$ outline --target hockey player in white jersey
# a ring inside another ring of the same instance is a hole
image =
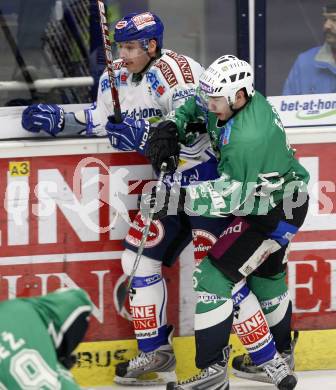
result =
[[[76,113],[65,113],[61,107],[54,105],[31,105],[23,112],[22,126],[30,131],[37,132],[41,130],[55,136],[61,131],[79,133],[89,136],[103,136],[107,133],[113,146],[119,150],[128,151],[134,150],[145,155],[149,124],[156,122],[194,95],[202,67],[192,59],[169,50],[162,50],[163,32],[163,24],[157,16],[149,12],[139,14],[130,14],[118,22],[115,29],[115,41],[119,43],[120,59],[114,62],[116,81],[123,117],[123,123],[115,123],[113,117],[108,118],[113,112],[108,76],[106,72],[101,76],[96,104],[90,108]],[[190,217],[182,212],[177,215],[169,215],[161,221],[156,221],[152,224],[150,237],[146,243],[141,260],[133,281],[131,306],[134,327],[140,353],[137,357],[126,363],[118,364],[116,368],[116,382],[131,385],[164,383],[175,379],[175,358],[171,343],[172,328],[167,325],[166,311],[167,299],[166,285],[162,275],[162,265],[171,266],[185,247],[194,239],[194,243],[200,240],[204,246],[212,245],[229,223],[229,219],[217,218]],[[198,134],[202,128],[195,123],[192,127],[194,140],[189,143],[187,139],[179,151],[172,142],[172,148],[162,148],[161,160],[167,159],[172,166],[168,167],[173,171],[178,160],[170,157],[179,157],[179,164],[174,175],[166,175],[165,181],[167,185],[177,180],[184,186],[192,182],[217,178],[217,161],[211,148],[207,134]],[[124,273],[130,275],[141,239],[145,219],[138,213],[125,240],[126,249],[121,257]],[[260,352],[255,360],[267,361],[267,354],[274,350],[274,340],[270,336],[267,343],[261,349],[251,344],[251,350]],[[165,126],[165,122],[159,123],[157,128],[164,137],[176,138]],[[258,303],[244,287],[244,301],[249,305],[252,301],[258,311]],[[244,321],[243,303],[241,306],[238,323]],[[150,374],[147,380],[142,374]],[[251,315],[250,309],[244,313]]]

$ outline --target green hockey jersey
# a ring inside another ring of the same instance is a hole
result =
[[[294,151],[289,144],[282,123],[276,111],[260,93],[256,92],[244,108],[237,112],[231,119],[226,122],[221,121],[211,112],[205,113],[197,96],[189,99],[183,106],[179,107],[169,119],[174,120],[178,128],[180,140],[184,141],[186,124],[203,117],[207,124],[207,129],[219,161],[218,168],[220,176],[217,180],[206,181],[196,185],[189,186],[187,190],[189,197],[188,208],[200,215],[211,217],[230,214],[241,215],[251,214],[256,215],[265,214],[285,198],[293,195],[295,191],[306,191],[306,185],[309,180],[309,174],[294,156]]]
[[[91,301],[85,291],[80,289],[68,289],[54,292],[42,297],[22,298],[6,301],[0,303],[0,390],[69,390],[80,389],[79,385],[75,383],[70,372],[63,367],[57,360],[56,347],[61,344],[63,335],[81,313],[89,315],[92,309]]]

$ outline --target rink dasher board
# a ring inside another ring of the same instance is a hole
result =
[[[72,371],[75,377],[82,386],[107,386],[112,384],[115,371],[115,365],[128,359],[136,355],[136,344],[134,340],[119,340],[117,341],[82,343],[77,350],[79,362]],[[296,371],[327,370],[336,369],[336,330],[324,330],[322,331],[301,331],[299,335],[299,340],[295,352]],[[177,364],[176,372],[179,379],[183,379],[195,374],[198,372],[194,364],[195,350],[194,341],[194,337],[176,337],[174,340],[174,349],[176,354]],[[232,348],[230,359],[230,368],[233,357],[245,352],[237,336],[231,335],[230,341]]]
[[[93,325],[88,336],[88,341],[124,339],[132,336],[132,329],[128,322],[117,315],[114,304],[113,294],[122,274],[119,261],[123,248],[122,242],[130,226],[124,218],[134,216],[141,185],[134,187],[139,179],[146,181],[153,179],[153,172],[145,159],[133,152],[119,153],[111,148],[105,139],[53,140],[1,141],[0,178],[3,184],[0,189],[1,214],[1,273],[0,298],[35,295],[49,291],[63,285],[78,285],[87,289],[95,305]],[[307,136],[306,143],[296,144],[296,135],[289,131],[290,140],[297,150],[297,155],[310,172],[311,176],[310,190],[311,194],[310,211],[303,227],[292,245],[289,264],[289,286],[293,300],[294,326],[300,329],[321,329],[336,328],[336,262],[336,218],[335,207],[330,211],[320,211],[318,201],[323,194],[316,184],[322,181],[331,184],[335,189],[336,173],[331,162],[335,156],[336,130],[333,134],[333,142],[313,143]],[[169,318],[175,318],[176,335],[191,335],[193,327],[193,298],[190,274],[192,256],[190,247],[181,257],[180,263],[166,271],[170,300],[168,312]],[[117,214],[108,201],[100,207],[98,203],[90,218],[91,225],[103,228],[113,221],[114,227],[103,233],[97,233],[86,223],[84,216],[69,207],[98,199],[101,191],[97,185],[85,186],[98,175],[102,175],[107,190],[120,192],[125,207],[124,214]],[[38,217],[35,212],[47,200],[53,207],[50,214]],[[202,248],[207,248],[206,236],[197,243],[196,253],[203,257]],[[51,182],[53,191],[37,190],[37,186],[45,182]],[[329,189],[328,195],[332,204],[336,204],[336,192]],[[79,180],[74,180],[74,173],[81,164]],[[321,142],[319,133],[314,136]]]
[[[97,173],[105,175],[113,190],[117,182],[130,188],[124,199],[128,214],[135,215],[137,194],[141,189],[132,187],[137,179],[149,180],[153,178],[152,170],[145,160],[133,153],[119,153],[112,150],[106,139],[87,139],[69,140],[47,139],[42,141],[1,141],[0,179],[3,184],[0,190],[1,205],[0,210],[1,219],[0,298],[4,299],[19,296],[29,296],[45,293],[61,286],[79,286],[87,289],[94,303],[94,316],[87,338],[100,351],[106,343],[113,353],[116,362],[127,358],[127,353],[135,352],[135,347],[128,350],[127,343],[117,341],[133,337],[131,324],[117,315],[114,304],[114,290],[122,274],[119,261],[122,251],[122,241],[129,227],[122,216],[115,221],[115,228],[102,234],[92,233],[81,220],[78,213],[69,211],[64,205],[81,201],[80,193],[88,201],[97,198],[97,187],[84,187]],[[289,265],[289,285],[294,305],[294,326],[300,329],[321,329],[336,328],[336,238],[335,208],[330,212],[319,212],[316,200],[311,205],[312,212],[292,246]],[[310,171],[313,180],[311,190],[315,191],[313,184],[321,180],[336,183],[336,173],[332,163],[335,159],[336,133],[330,127],[313,130],[307,127],[307,135],[300,129],[290,129],[288,133],[300,159]],[[190,247],[189,255],[182,255],[181,262],[166,273],[170,298],[168,312],[168,317],[176,327],[175,335],[191,335],[193,326],[192,286],[185,281],[190,279]],[[33,206],[38,206],[42,201],[35,189],[36,185],[44,180],[48,180],[55,184],[57,192],[47,197],[55,207],[50,215],[38,218],[33,212]],[[336,368],[328,365],[328,357],[335,361],[331,344],[336,335],[325,329],[323,343],[325,353],[313,355],[317,366],[311,369]],[[106,224],[115,218],[115,213],[106,203],[93,214],[93,220]],[[92,352],[84,350],[80,358],[80,376],[86,369],[90,377],[95,369],[91,367]],[[76,166],[88,157],[93,158],[88,166],[84,165],[77,193],[74,188],[73,176]],[[106,370],[108,381],[115,364],[108,355],[99,357],[97,368]],[[191,355],[190,366],[178,368],[180,377],[188,376],[193,370],[193,359]],[[24,189],[20,192],[9,191],[9,184]],[[181,337],[183,355],[190,348]],[[312,354],[308,346],[303,354],[305,359]],[[335,205],[335,191],[328,194]],[[99,372],[97,381],[105,377]],[[313,346],[312,351],[320,343],[319,339]],[[200,246],[206,246],[204,242],[200,242]]]

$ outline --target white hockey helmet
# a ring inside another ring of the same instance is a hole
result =
[[[210,65],[202,74],[199,81],[200,89],[202,94],[205,94],[209,97],[220,97],[225,96],[230,106],[235,103],[236,94],[238,90],[245,88],[248,97],[252,97],[255,93],[253,71],[251,65],[245,61],[240,59],[233,55],[224,55],[219,58]]]

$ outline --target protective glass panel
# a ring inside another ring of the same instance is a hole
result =
[[[280,95],[327,93],[336,93],[336,64],[335,60],[336,46],[336,1],[324,0],[273,0],[267,2],[267,15],[266,19],[267,27],[267,70],[266,75],[267,79],[267,95],[271,96]],[[328,4],[327,15],[323,7]]]
[[[27,105],[34,102],[53,103],[79,103],[95,101],[99,77],[105,66],[97,14],[96,0],[0,0],[0,48],[1,52],[0,63],[0,106]],[[223,54],[236,54],[235,0],[196,1],[192,0],[154,0],[150,1],[144,0],[105,0],[109,25],[112,32],[117,20],[129,13],[150,10],[158,14],[165,25],[164,46],[179,53],[191,56],[206,66]]]

